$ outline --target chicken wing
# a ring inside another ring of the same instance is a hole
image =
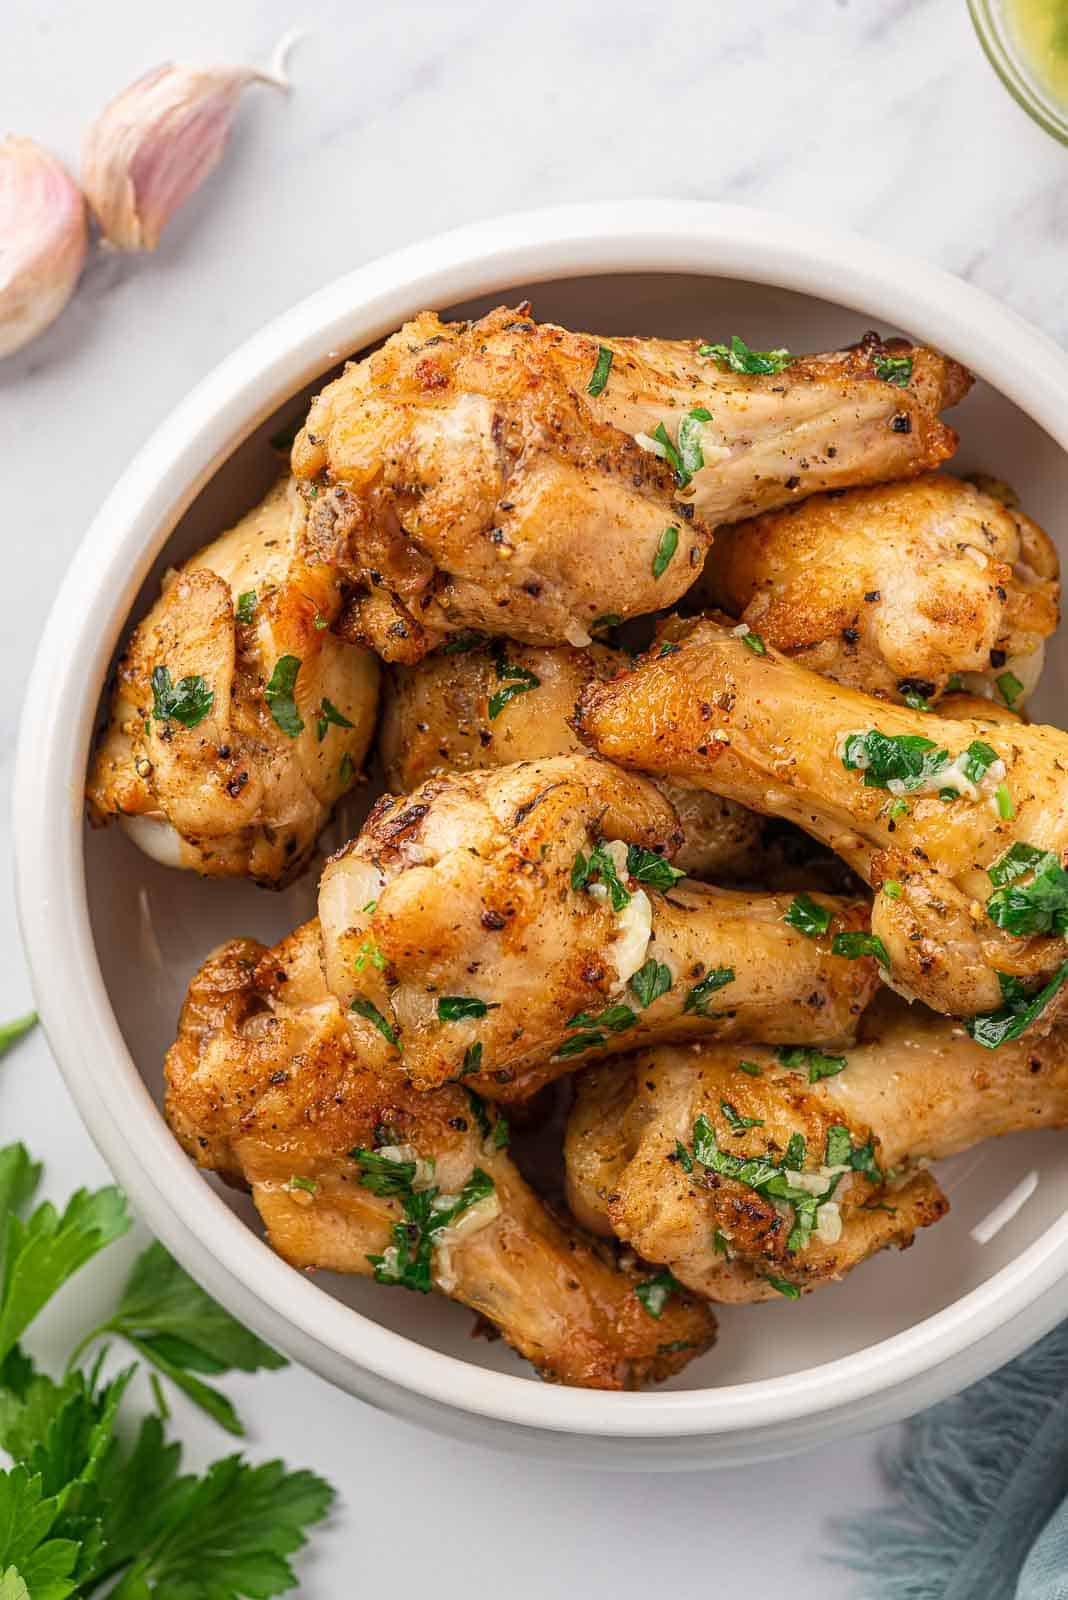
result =
[[[325,567],[301,570],[295,552],[304,519],[304,502],[283,479],[260,505],[166,580],[161,597],[135,630],[119,663],[107,727],[89,773],[89,818],[99,825],[118,815],[131,838],[158,861],[216,877],[246,876],[277,887],[295,876],[306,863],[334,804],[358,777],[375,724],[379,671],[374,655],[335,636],[328,627],[340,608],[339,576]]]
[[[584,751],[568,722],[580,691],[590,681],[608,678],[628,663],[626,652],[595,643],[586,648],[522,646],[502,641],[474,641],[462,651],[446,646],[412,667],[396,667],[387,680],[379,737],[387,783],[394,793],[410,793],[438,769],[466,771]],[[702,789],[665,783],[658,785],[675,808],[683,839],[673,859],[688,875],[721,883],[772,882],[797,866],[784,858],[789,852],[782,833],[751,811]]]
[[[499,309],[475,323],[444,323],[432,312],[423,313],[321,391],[293,448],[292,467],[310,498],[310,556],[342,567],[360,588],[347,617],[348,634],[393,661],[416,661],[447,634],[473,627],[534,643],[587,643],[597,619],[607,613],[628,617],[669,606],[690,586],[717,523],[747,517],[817,490],[914,475],[952,455],[957,438],[937,414],[963,396],[971,381],[964,369],[931,350],[868,338],[849,351],[790,359],[778,351],[755,377],[696,341],[590,337],[534,321],[527,305]],[[905,388],[887,378],[908,366]]]
[[[352,1053],[343,1015],[323,982],[318,926],[310,922],[273,950],[250,940],[235,940],[215,951],[193,979],[166,1065],[168,1121],[191,1158],[236,1184],[248,1184],[275,1250],[297,1267],[373,1275],[380,1283],[446,1294],[484,1316],[548,1380],[603,1389],[628,1388],[672,1375],[713,1342],[715,1325],[705,1306],[673,1297],[656,1317],[647,1307],[649,1276],[611,1266],[574,1232],[559,1225],[521,1178],[507,1151],[507,1124],[475,1095],[456,1085],[425,1095],[412,1092],[399,1075],[377,1075]]]
[[[867,904],[830,897],[810,898],[815,925],[799,928],[790,895],[745,894],[682,882],[665,857],[676,837],[674,813],[654,786],[588,756],[571,756],[464,774],[442,774],[403,799],[383,798],[354,842],[327,863],[319,889],[327,981],[348,1012],[353,1047],[363,1059],[403,1070],[420,1090],[459,1078],[497,1100],[521,1099],[626,1034],[628,1044],[698,1035],[803,1043],[848,1040],[878,981],[874,961],[833,955],[831,929],[860,934],[867,928]]]
[[[880,1002],[864,1021],[865,1041],[841,1055],[700,1043],[689,1048],[661,1047],[580,1073],[565,1143],[569,1198],[576,1216],[593,1231],[614,1232],[650,1262],[666,1264],[680,1282],[718,1301],[758,1301],[835,1280],[885,1245],[907,1246],[916,1229],[938,1220],[949,1208],[934,1178],[918,1167],[999,1134],[1068,1124],[1068,1036],[1062,1028],[1040,1040],[1011,1042],[992,1059],[951,1022],[916,1008]]]
[[[1000,682],[1011,704],[1022,704],[1041,672],[1044,640],[1058,624],[1058,561],[1051,540],[1034,521],[967,482],[945,475],[930,475],[912,481],[814,496],[801,504],[721,529],[690,598],[700,605],[723,608],[793,660],[853,687],[906,703],[936,700],[951,681],[993,695]]]
[[[1048,1029],[1068,1000],[1068,873],[1068,734],[1052,727],[943,719],[875,700],[795,665],[757,639],[756,646],[708,618],[668,629],[678,648],[609,683],[589,685],[580,700],[576,726],[585,741],[610,759],[676,780],[699,782],[754,809],[787,817],[833,848],[877,891],[872,917],[873,949],[895,989],[940,1011],[968,1018],[974,1037],[992,1046],[1030,1026]]]

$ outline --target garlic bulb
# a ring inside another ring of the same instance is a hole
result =
[[[75,287],[86,256],[88,234],[83,195],[60,162],[28,138],[10,137],[0,142],[0,358],[13,352],[40,333],[62,311]]]
[[[167,63],[146,74],[112,100],[88,130],[82,150],[82,178],[87,198],[106,241],[125,251],[156,249],[163,226],[219,163],[241,92],[254,81],[289,89],[281,67],[289,39],[280,44],[270,71],[221,66],[201,68],[185,63]]]

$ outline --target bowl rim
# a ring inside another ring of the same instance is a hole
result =
[[[111,653],[146,574],[183,512],[233,450],[289,396],[344,356],[389,332],[416,311],[562,277],[659,272],[736,278],[829,299],[944,348],[994,385],[1068,451],[1068,358],[1051,340],[986,294],[941,270],[855,236],[744,208],[686,201],[575,204],[476,223],[399,250],[338,278],[278,317],[234,351],[188,394],[139,451],[88,528],[55,600],[38,647],[20,723],[13,806],[19,917],[38,1009],[64,1078],[90,1134],[145,1221],[182,1263],[228,1308],[310,1368],[363,1396],[421,1416],[437,1410],[530,1429],[622,1440],[748,1435],[864,1407],[896,1390],[895,1416],[911,1410],[909,1392],[924,1377],[924,1403],[989,1370],[1051,1326],[1058,1314],[1051,1291],[1068,1275],[1068,1213],[981,1286],[916,1325],[847,1356],[778,1377],[704,1389],[625,1394],[559,1388],[463,1362],[378,1325],[290,1268],[215,1194],[170,1135],[130,1056],[104,987],[89,920],[84,867],[82,786],[96,709]]]

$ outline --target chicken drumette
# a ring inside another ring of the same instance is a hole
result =
[[[1051,540],[1031,518],[971,484],[946,475],[929,475],[913,481],[814,496],[799,505],[721,529],[688,602],[721,607],[794,660],[852,687],[900,701],[933,701],[953,682],[991,694],[998,689],[1010,704],[1021,704],[1040,674],[1044,641],[1058,623],[1058,561]]]
[[[577,724],[584,740],[610,759],[677,780],[699,782],[754,809],[787,817],[833,848],[876,890],[870,948],[900,992],[952,1015],[969,1017],[974,1037],[991,1046],[1032,1026],[1048,1029],[1068,998],[1068,872],[1068,734],[1054,728],[986,720],[954,721],[874,700],[793,664],[753,636],[743,639],[715,621],[704,619],[668,628],[675,649],[665,657],[660,644],[637,671],[583,691]]]
[[[949,1020],[893,1000],[875,1005],[863,1025],[864,1042],[837,1056],[809,1051],[709,1045],[655,1048],[627,1059],[595,1065],[579,1076],[565,1143],[569,1197],[575,1214],[593,1231],[613,1232],[650,1262],[666,1264],[680,1282],[716,1301],[758,1301],[837,1279],[883,1246],[908,1246],[916,1229],[938,1220],[949,1207],[935,1180],[917,1164],[955,1153],[996,1134],[1068,1124],[1068,1037],[1062,1028],[1042,1039],[1010,1043],[993,1060]]]
[[[799,1043],[848,1040],[878,981],[874,961],[831,953],[835,935],[862,936],[867,927],[867,904],[826,896],[811,897],[802,928],[789,895],[737,893],[681,881],[666,857],[677,837],[674,812],[653,785],[588,756],[571,756],[464,774],[442,774],[403,799],[383,798],[354,842],[327,864],[319,899],[328,983],[347,1010],[354,1048],[364,1060],[403,1072],[422,1090],[459,1077],[497,1100],[521,1100],[595,1051],[700,1035]]]
[[[651,1275],[619,1270],[555,1220],[524,1182],[508,1154],[506,1123],[460,1085],[419,1095],[398,1074],[377,1074],[352,1052],[344,1017],[323,981],[318,926],[310,922],[273,950],[243,938],[217,949],[193,979],[166,1065],[168,1120],[193,1159],[235,1184],[249,1186],[274,1248],[295,1266],[371,1275],[384,1284],[443,1293],[480,1313],[549,1380],[603,1389],[634,1387],[669,1376],[712,1343],[716,1326],[705,1306],[675,1297],[656,1316],[638,1291]]]
[[[216,877],[248,876],[271,885],[283,884],[305,865],[332,807],[358,776],[375,724],[379,671],[375,656],[329,631],[341,604],[338,574],[323,566],[302,568],[297,552],[305,517],[304,502],[285,479],[241,521],[167,578],[161,597],[135,630],[119,663],[108,723],[87,781],[90,817],[97,824],[118,816],[133,840],[158,861]]]
[[[868,337],[851,350],[791,359],[776,351],[754,375],[699,342],[581,335],[534,320],[525,306],[497,310],[475,323],[446,323],[426,311],[321,391],[293,448],[293,469],[309,496],[309,557],[340,567],[359,587],[344,623],[349,635],[394,661],[415,661],[447,634],[473,627],[534,643],[586,643],[601,615],[633,616],[671,605],[691,583],[717,523],[745,518],[818,490],[914,475],[949,457],[957,439],[938,414],[965,394],[971,378],[961,367],[929,349]],[[910,375],[904,388],[890,378],[906,366]]]

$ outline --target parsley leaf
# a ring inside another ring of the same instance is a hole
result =
[[[244,624],[249,624],[253,622],[257,603],[257,594],[255,590],[243,592],[238,596],[235,611],[236,620]]]
[[[476,997],[456,996],[440,996],[436,1007],[438,1019],[442,1021],[456,1021],[483,1018],[490,1009],[499,1009],[498,1005],[487,1003]]]
[[[48,1538],[60,1514],[61,1502],[58,1496],[43,1497],[41,1475],[30,1473],[24,1466],[16,1466],[12,1471],[0,1473],[0,1598],[18,1600],[24,1595],[35,1600],[65,1600],[77,1587],[73,1574],[79,1553],[79,1543],[70,1539]]]
[[[995,683],[1007,706],[1011,709],[1023,691],[1024,685],[1010,670],[996,677]]]
[[[321,743],[325,735],[330,724],[344,728],[351,728],[355,725],[338,710],[330,700],[324,696],[321,702],[320,710],[317,722],[317,740]]]
[[[994,1012],[977,1015],[965,1021],[966,1030],[975,1042],[988,1049],[998,1048],[1004,1042],[1018,1038],[1037,1020],[1068,979],[1068,961],[1065,961],[1049,981],[1033,995],[1029,995],[1020,980],[1008,974],[997,973],[1005,1004]]]
[[[232,1403],[222,1394],[201,1381],[195,1374],[217,1375],[234,1369],[247,1372],[285,1367],[286,1360],[236,1320],[199,1287],[159,1243],[152,1243],[136,1260],[114,1315],[80,1341],[72,1361],[95,1339],[113,1334],[125,1339],[141,1356],[176,1384],[193,1401],[233,1434],[245,1432]]]
[[[502,648],[495,656],[496,676],[507,685],[495,692],[488,700],[488,716],[490,720],[496,719],[508,704],[517,697],[539,687],[541,681],[534,673],[523,667],[507,661]]]
[[[826,1054],[814,1048],[797,1046],[784,1046],[777,1049],[776,1054],[781,1063],[789,1069],[806,1072],[810,1083],[814,1083],[824,1078],[837,1075],[847,1067],[847,1057]]]
[[[379,1151],[358,1147],[349,1152],[351,1157],[361,1168],[361,1185],[377,1196],[394,1198],[404,1196],[412,1189],[417,1170],[416,1160],[393,1159]]]
[[[795,360],[789,351],[780,349],[763,352],[752,350],[740,336],[732,334],[729,344],[701,344],[697,353],[702,357],[713,357],[726,369],[745,375],[777,375]]]
[[[992,881],[999,885],[986,903],[987,915],[995,924],[1011,934],[1021,937],[1049,933],[1068,934],[1068,876],[1055,853],[1038,851],[1032,846],[1016,844],[988,870]],[[1026,884],[1017,881],[1028,871],[1034,872],[1031,882]]]
[[[885,355],[876,358],[873,364],[876,377],[900,388],[906,387],[911,379],[914,359],[910,356],[895,356]]]
[[[650,957],[630,978],[629,986],[643,1010],[648,1008],[654,1001],[670,991],[673,982],[671,970],[666,964],[658,963],[654,957]]]
[[[275,723],[288,737],[295,738],[303,731],[304,724],[294,697],[295,684],[302,664],[299,658],[287,654],[278,659],[263,693]]]
[[[435,1186],[413,1189],[415,1163],[401,1164],[413,1167],[407,1189],[398,1189],[392,1194],[403,1206],[404,1220],[393,1225],[390,1230],[391,1244],[382,1255],[367,1255],[377,1282],[423,1293],[431,1291],[433,1251],[437,1235],[480,1201],[495,1192],[493,1180],[480,1168],[475,1167],[458,1195],[443,1195]],[[364,1171],[361,1181],[365,1187],[373,1187],[367,1180],[366,1151],[354,1152]]]
[[[816,937],[827,932],[832,919],[832,914],[830,910],[814,901],[806,892],[795,896],[782,920],[786,923],[809,937]]]
[[[676,553],[679,539],[679,530],[677,526],[672,525],[665,528],[660,537],[652,565],[652,571],[654,578],[659,579],[667,568]]]
[[[157,721],[177,721],[189,729],[196,727],[211,711],[214,703],[214,692],[200,674],[184,676],[175,686],[167,667],[161,665],[154,669],[151,676],[153,699],[152,717]]]
[[[10,1051],[19,1040],[32,1030],[38,1020],[37,1013],[31,1011],[23,1016],[0,1026],[0,1059]]]
[[[869,932],[839,932],[832,940],[832,954],[842,956],[850,960],[868,956],[873,956],[884,970],[890,971],[890,957],[880,937]]]
[[[614,357],[614,352],[609,348],[599,344],[597,359],[590,379],[587,385],[587,393],[593,396],[601,394],[606,386]]]
[[[25,1206],[37,1183],[21,1145],[3,1151],[0,1170],[7,1169],[9,1178],[7,1199],[15,1196],[8,1214],[1,1248],[3,1273],[0,1289],[0,1362],[5,1358],[28,1325],[64,1283],[99,1250],[129,1230],[130,1222],[122,1192],[111,1186],[92,1193],[81,1188],[72,1196],[61,1214],[47,1201],[38,1206],[26,1220],[18,1214],[19,1197]],[[12,1158],[7,1152],[13,1148],[18,1153]]]
[[[472,630],[468,630],[459,633],[446,644],[441,647],[441,654],[446,655],[467,653],[483,645],[486,641],[486,635]]]
[[[686,876],[685,872],[673,866],[657,853],[633,844],[628,847],[627,856],[627,874],[639,883],[646,884],[663,891],[670,890],[677,881]]]
[[[480,1069],[483,1051],[483,1044],[479,1041],[466,1048],[460,1073],[461,1077],[478,1073]]]
[[[683,1012],[694,1012],[700,1016],[707,1016],[707,1006],[712,994],[735,980],[734,968],[714,968],[697,984],[688,991],[683,1004]]]
[[[787,1299],[799,1300],[802,1292],[798,1286],[776,1275],[766,1274],[766,1280],[770,1286]]]
[[[582,851],[577,852],[573,862],[570,881],[572,889],[576,891],[588,888],[591,880],[599,880],[608,890],[613,910],[618,913],[629,904],[631,896],[620,879],[612,856],[602,841],[597,844],[587,858]]]
[[[825,1165],[832,1167],[848,1165],[852,1150],[852,1140],[849,1128],[840,1124],[835,1124],[828,1129],[826,1141],[825,1158]]]
[[[636,1286],[635,1293],[647,1312],[655,1319],[660,1320],[667,1301],[673,1293],[683,1292],[683,1287],[669,1270],[666,1269]]]
[[[988,744],[980,740],[975,740],[970,743],[960,763],[962,772],[967,780],[974,784],[980,783],[988,768],[999,759],[997,752]]]
[[[703,405],[694,408],[679,422],[678,433],[678,450],[683,476],[681,486],[690,481],[693,475],[705,465],[701,444],[701,432],[703,424],[711,420],[711,414]]]
[[[764,1119],[754,1118],[739,1114],[733,1104],[721,1098],[720,1108],[732,1131],[741,1132],[750,1128],[764,1126]]]
[[[901,783],[905,792],[919,788],[950,764],[949,752],[936,746],[934,741],[918,735],[887,735],[874,728],[862,733],[854,733],[847,737],[843,745],[842,764],[848,770],[860,770],[863,774],[864,786],[887,789],[892,781]]]
[[[389,1044],[400,1050],[401,1049],[396,1028],[385,1017],[372,1002],[362,997],[357,996],[350,1003],[350,1009],[373,1025]]]

